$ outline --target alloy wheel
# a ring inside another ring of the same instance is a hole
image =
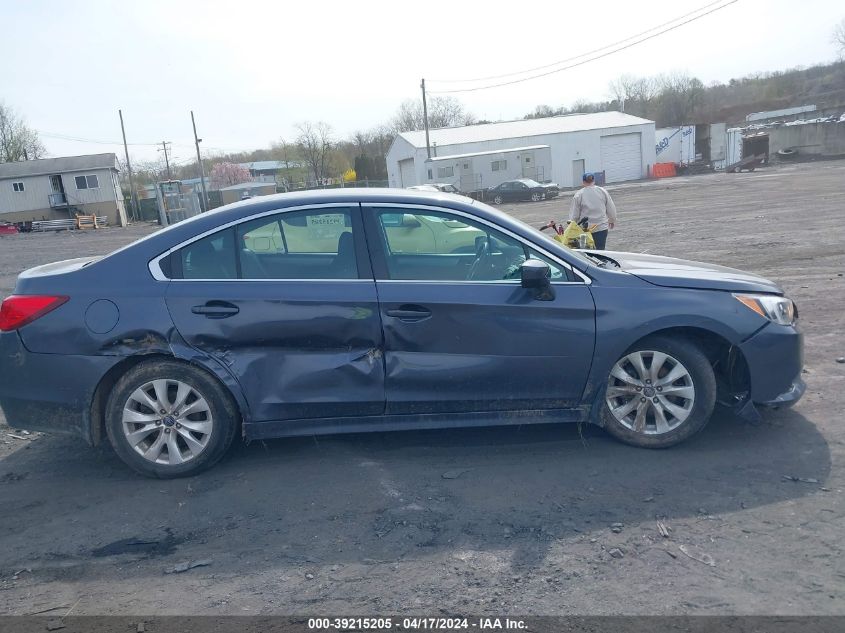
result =
[[[213,430],[214,423],[210,407],[206,399],[191,385],[175,379],[157,379],[144,384],[132,392],[123,408],[122,427],[126,440],[135,451],[146,459],[157,464],[178,465],[195,459],[207,446]]]
[[[642,350],[630,353],[619,360],[610,372],[606,396],[606,402],[611,415],[621,424],[632,431],[648,435],[661,435],[676,429],[690,417],[695,401],[695,387],[689,370],[677,359],[663,352]]]

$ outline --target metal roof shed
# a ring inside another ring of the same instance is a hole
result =
[[[645,177],[655,161],[654,122],[620,112],[591,113],[436,129],[430,131],[432,153],[439,156],[468,154],[481,155],[485,152],[499,152],[540,145],[549,146],[551,163],[547,177],[563,186],[578,186],[583,171],[605,171],[608,183]],[[399,133],[387,154],[387,166],[391,186],[408,186],[432,181],[428,176],[427,155],[424,130]],[[452,178],[455,185],[466,174]]]

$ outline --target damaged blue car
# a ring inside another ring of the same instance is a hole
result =
[[[753,418],[759,406],[787,406],[802,397],[802,342],[795,305],[774,282],[726,267],[655,256],[605,251],[573,251],[519,221],[478,201],[446,193],[402,190],[345,189],[266,196],[239,202],[170,226],[109,255],[58,262],[23,272],[0,310],[0,404],[10,425],[19,428],[76,434],[92,445],[108,441],[123,461],[146,476],[173,477],[194,474],[218,462],[238,435],[244,440],[333,433],[560,422],[591,422],[634,447],[664,448],[690,438],[706,425],[718,400]]]

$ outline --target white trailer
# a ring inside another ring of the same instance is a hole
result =
[[[683,126],[655,129],[655,150],[657,163],[674,163],[678,165],[686,165],[695,161],[695,125],[687,125]]]

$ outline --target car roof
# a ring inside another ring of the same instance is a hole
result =
[[[501,221],[499,215],[506,216],[485,205],[478,205],[471,198],[437,190],[416,190],[392,188],[337,188],[300,191],[258,196],[232,203],[192,217],[170,226],[131,244],[127,248],[132,248],[143,243],[155,250],[164,250],[189,238],[217,227],[267,211],[282,211],[286,208],[320,204],[375,204],[384,203],[418,205],[433,205],[466,210],[483,217],[492,213],[497,221]]]
[[[193,238],[262,213],[282,212],[287,208],[317,205],[347,204],[351,206],[360,204],[365,206],[369,204],[426,205],[449,210],[463,211],[511,230],[532,240],[536,238],[533,230],[506,213],[465,196],[445,192],[386,188],[343,188],[300,191],[255,197],[230,204],[182,221],[147,236],[110,254],[100,262],[113,264],[122,270],[129,270],[139,257],[148,261]],[[572,264],[564,247],[552,243],[544,245],[546,249],[555,251]]]

